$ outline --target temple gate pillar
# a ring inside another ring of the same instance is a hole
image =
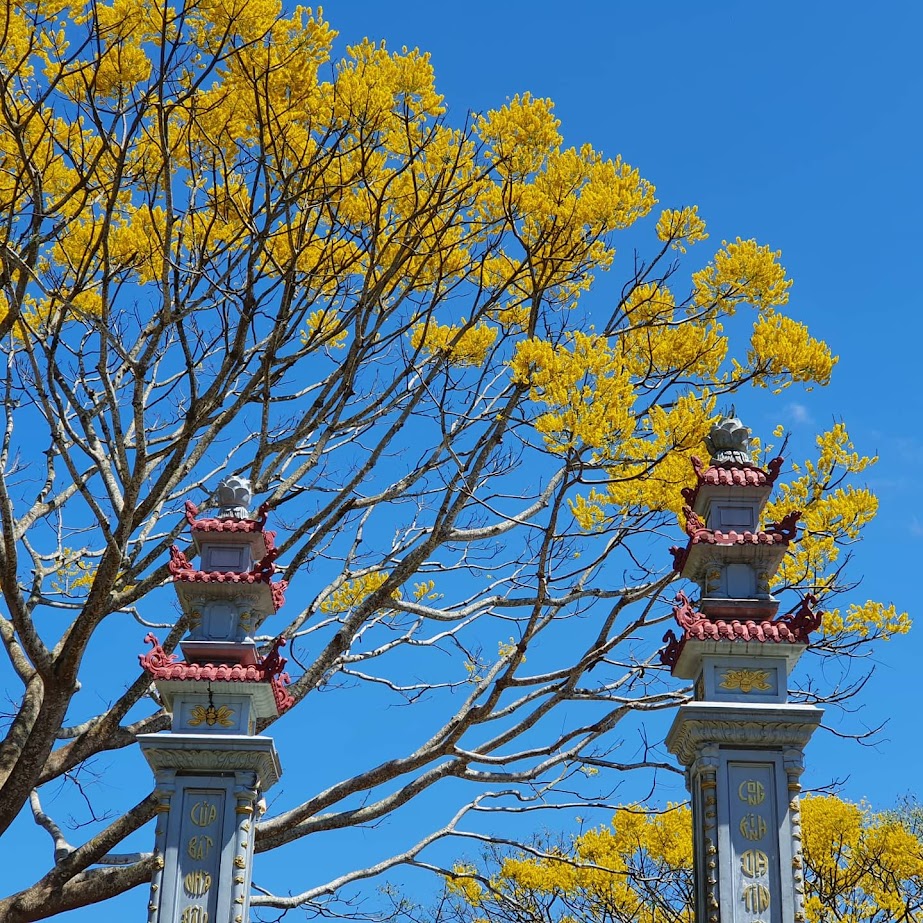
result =
[[[219,512],[215,518],[197,518],[198,509],[187,503],[187,516],[200,565],[195,568],[178,548],[172,548],[170,570],[190,631],[180,645],[185,659],[166,653],[152,634],[146,639],[154,648],[140,658],[173,721],[169,731],[138,736],[142,752],[154,772],[158,814],[154,841],[158,865],[151,886],[147,923],[248,923],[255,829],[263,793],[279,780],[281,769],[272,738],[254,733],[258,720],[277,716],[291,705],[279,638],[264,650],[252,636],[261,623],[284,603],[285,581],[274,581],[275,534],[263,529],[268,511],[262,507],[257,518],[249,518],[249,482],[230,477],[218,487]]]
[[[680,593],[673,614],[683,633],[668,632],[662,659],[676,677],[692,681],[694,700],[680,707],[665,743],[684,767],[693,804],[695,904],[697,923],[803,923],[805,917],[799,798],[804,749],[822,716],[822,708],[788,701],[788,677],[821,619],[808,595],[790,612],[778,617],[779,602],[770,594],[770,584],[794,536],[798,513],[760,528],[759,519],[783,460],[773,458],[766,471],[752,463],[749,453],[750,433],[733,415],[714,427],[706,443],[713,458],[707,468],[694,459],[698,485],[685,491],[688,545],[673,549],[676,570],[699,585],[700,596],[694,603]]]

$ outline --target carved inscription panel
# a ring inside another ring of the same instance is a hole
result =
[[[781,923],[780,861],[779,856],[779,820],[774,763],[736,762],[727,763],[731,858],[731,919],[735,923]]]
[[[188,788],[183,792],[182,807],[182,818],[178,848],[176,903],[177,919],[182,923],[217,923],[217,888],[222,850],[223,824],[228,793],[225,789]]]

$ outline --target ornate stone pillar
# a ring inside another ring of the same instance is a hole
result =
[[[792,792],[794,770],[800,771],[803,748],[821,719],[822,710],[813,706],[787,703],[727,702],[701,701],[682,706],[667,737],[667,746],[687,769],[687,782],[693,799],[696,923],[800,923],[804,920],[800,832],[797,791]]]
[[[751,463],[748,430],[733,416],[713,428],[707,443],[712,456],[709,468],[694,459],[698,485],[685,491],[688,545],[672,549],[676,570],[699,586],[700,597],[694,604],[681,593],[673,612],[682,634],[667,633],[662,659],[676,677],[692,681],[694,700],[680,707],[665,743],[685,768],[693,808],[696,923],[804,923],[804,890],[798,793],[804,749],[823,714],[820,708],[788,702],[788,676],[820,621],[809,596],[790,612],[777,617],[779,602],[770,593],[770,584],[794,536],[798,512],[761,529],[759,519],[783,460],[775,458],[765,470]]]
[[[186,659],[165,652],[151,634],[147,639],[154,648],[140,658],[172,717],[171,731],[139,736],[140,748],[154,772],[158,806],[155,851],[161,862],[152,881],[148,923],[248,923],[255,829],[261,796],[278,780],[282,770],[271,738],[253,734],[258,719],[276,716],[291,705],[279,640],[262,655],[251,633],[284,602],[284,582],[274,582],[274,533],[265,531],[266,509],[255,519],[248,518],[249,484],[233,477],[218,487],[219,517],[199,519],[195,507],[186,505],[195,550],[202,558],[197,569],[178,548],[172,549],[170,569],[191,633],[180,645]]]

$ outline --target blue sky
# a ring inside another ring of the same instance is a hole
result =
[[[589,143],[608,156],[621,155],[655,185],[662,206],[697,205],[712,234],[705,247],[739,236],[777,247],[794,282],[789,312],[830,344],[840,359],[831,386],[806,393],[792,389],[777,396],[751,392],[741,395],[736,409],[757,434],[767,438],[777,421],[793,432],[792,455],[808,454],[814,433],[839,418],[846,422],[858,451],[881,456],[866,481],[880,498],[880,513],[854,555],[853,574],[863,576],[855,599],[877,598],[915,614],[914,578],[923,549],[923,416],[920,412],[921,299],[909,278],[923,248],[923,138],[919,117],[923,88],[918,42],[923,30],[923,7],[905,2],[872,7],[861,3],[753,3],[471,2],[461,5],[351,0],[326,4],[324,13],[340,34],[341,47],[365,37],[429,51],[452,121],[499,105],[523,91],[553,99],[567,145]],[[842,794],[884,807],[916,789],[921,748],[916,735],[916,681],[922,626],[910,635],[879,647],[866,665],[876,668],[854,715],[830,716],[837,733],[856,733],[889,722],[869,747],[820,731],[808,752],[809,786],[845,779]],[[603,307],[627,249],[585,304]]]
[[[588,142],[608,156],[621,155],[655,185],[662,206],[697,205],[710,230],[709,246],[740,236],[778,247],[793,279],[791,313],[828,342],[841,359],[830,387],[818,391],[744,394],[736,409],[757,434],[767,437],[779,421],[793,430],[793,455],[807,454],[814,431],[844,418],[858,450],[881,458],[866,480],[882,502],[879,516],[856,551],[854,573],[864,575],[856,599],[879,598],[915,615],[913,579],[923,550],[923,418],[918,409],[919,353],[923,323],[912,275],[923,244],[920,105],[923,77],[918,66],[923,7],[907,2],[872,8],[860,3],[714,3],[532,2],[471,0],[464,4],[338,0],[323,10],[340,35],[338,50],[366,36],[431,52],[438,82],[455,123],[524,91],[554,99],[567,145]],[[820,731],[808,752],[808,786],[843,779],[842,794],[884,807],[916,789],[921,748],[916,735],[916,696],[921,626],[909,636],[880,647],[867,665],[876,667],[855,714],[834,717],[835,731],[846,735],[889,722],[869,747]],[[347,752],[382,730],[371,715],[344,729],[333,695],[320,698],[332,711],[313,715],[313,735],[338,734]],[[105,910],[91,908],[68,915],[70,921],[143,918],[147,895],[142,888]],[[584,302],[604,313],[629,251]],[[290,779],[310,770],[318,784],[327,774],[282,744],[279,751]],[[680,797],[681,791],[664,789],[663,800]],[[257,859],[257,881],[270,858]],[[294,861],[323,862],[305,852]],[[149,771],[139,757],[137,772]]]

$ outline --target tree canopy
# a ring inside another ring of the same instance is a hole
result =
[[[691,813],[687,805],[678,805],[661,812],[631,806],[618,809],[610,826],[587,830],[569,841],[535,841],[526,852],[516,853],[494,849],[481,865],[460,863],[447,880],[446,893],[436,912],[439,920],[492,923],[570,923],[694,923],[693,852]],[[808,923],[860,923],[912,923],[923,918],[923,852],[918,807],[909,801],[896,811],[876,812],[863,803],[858,805],[831,795],[810,795],[801,800],[806,911]],[[405,906],[405,915],[418,915]]]
[[[134,657],[152,628],[170,651],[189,626],[164,590],[170,545],[182,540],[184,500],[204,507],[222,475],[242,474],[274,509],[290,603],[264,630],[287,640],[296,706],[272,733],[303,734],[298,715],[320,694],[362,689],[344,708],[413,704],[417,716],[379,752],[353,753],[351,768],[330,785],[291,787],[258,826],[257,852],[281,848],[305,837],[378,822],[437,788],[447,791],[446,812],[404,843],[383,840],[379,856],[328,881],[294,881],[291,894],[257,894],[254,905],[309,906],[400,863],[423,863],[424,850],[485,812],[607,799],[577,783],[585,766],[616,771],[660,762],[619,753],[612,729],[681,702],[685,694],[655,664],[673,577],[659,535],[674,527],[691,461],[723,402],[742,389],[828,383],[836,357],[787,311],[791,284],[776,250],[754,240],[730,240],[699,256],[709,235],[694,205],[658,205],[654,186],[622,159],[564,145],[551,102],[525,94],[461,121],[449,119],[426,54],[362,42],[331,64],[334,32],[318,13],[269,0],[6,2],[0,5],[0,327],[4,351],[0,448],[0,634],[8,709],[0,742],[0,836],[24,812],[49,833],[46,872],[0,901],[5,920],[37,919],[108,898],[149,880],[152,857],[128,855],[154,811],[146,776],[131,773],[132,796],[111,817],[90,809],[72,846],[54,817],[48,794],[129,765],[136,736],[170,724]],[[812,590],[828,604],[845,587],[843,550],[875,514],[875,498],[852,479],[869,465],[840,422],[818,437],[818,454],[793,470],[769,515],[804,508],[804,538],[783,569],[777,589]],[[907,615],[851,596],[829,612],[818,652],[830,657],[907,630]],[[622,294],[610,304],[592,304],[591,282],[617,265]],[[636,224],[650,252],[614,263],[618,236]],[[845,692],[812,684],[802,694],[813,701]]]

